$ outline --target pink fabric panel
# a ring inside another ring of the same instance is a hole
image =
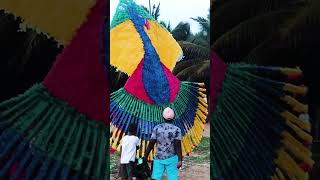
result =
[[[125,91],[127,92],[136,98],[140,100],[149,104],[154,104],[154,103],[149,97],[144,88],[143,82],[142,79],[142,72],[143,60],[141,60],[141,61],[134,72],[131,76],[127,81],[124,87]]]
[[[210,60],[211,62],[211,75],[210,90],[211,88],[210,97],[211,100],[210,105],[210,112],[214,112],[216,106],[217,100],[220,94],[223,84],[225,74],[227,69],[227,65],[221,60],[213,50],[211,50]]]
[[[162,66],[169,82],[170,92],[170,96],[169,101],[170,103],[174,101],[176,98],[179,92],[180,88],[180,83],[181,83],[179,79],[175,76],[172,73],[169,69],[162,64]]]
[[[10,175],[13,176],[16,172],[18,169],[18,164],[19,166],[18,162],[15,162],[12,166],[10,170]],[[19,177],[18,175],[17,180],[22,180],[24,176],[24,171],[21,171]]]
[[[108,84],[106,74],[102,62],[102,42],[104,38],[102,35],[105,16],[106,0],[98,0],[96,5],[92,8],[91,12],[87,18],[87,20],[81,27],[71,42],[58,57],[53,67],[48,74],[44,81],[44,84],[52,95],[65,101],[79,112],[84,114],[90,118],[104,123],[109,125],[109,119],[107,114],[109,106],[108,102],[109,94],[107,90]]]
[[[132,75],[127,81],[124,87],[125,91],[127,92],[136,98],[149,104],[155,104],[149,97],[145,90],[142,79],[142,69],[143,63],[143,59],[139,64],[136,69]],[[170,90],[170,97],[169,101],[170,103],[174,101],[177,96],[179,92],[180,86],[180,81],[173,75],[171,71],[162,64],[161,64],[164,71],[169,82]]]

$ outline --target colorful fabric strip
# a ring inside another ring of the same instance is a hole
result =
[[[311,158],[311,153],[309,147],[312,141],[310,133],[311,128],[310,123],[298,118],[299,115],[307,113],[308,107],[302,103],[295,99],[294,95],[304,96],[306,92],[305,86],[294,85],[287,82],[289,80],[297,80],[291,76],[301,77],[301,71],[298,69],[286,69],[274,67],[260,67],[251,65],[239,64],[229,64],[225,72],[224,77],[221,94],[219,95],[215,110],[211,117],[211,136],[212,140],[211,153],[212,151],[211,159],[212,161],[211,174],[213,178],[236,179],[264,179],[270,177],[274,179],[282,177],[293,179],[305,179],[314,162]]]
[[[17,171],[24,171],[24,177],[28,176],[28,173],[39,171],[39,177],[45,177],[42,173],[51,172],[54,176],[59,176],[59,172],[66,175],[61,175],[61,178],[69,178],[71,170],[82,177],[93,177],[97,179],[105,179],[109,178],[107,163],[108,161],[108,154],[106,153],[108,149],[108,127],[100,123],[87,118],[85,115],[81,114],[63,101],[56,98],[52,97],[42,85],[40,84],[34,86],[22,95],[0,103],[0,113],[1,117],[0,126],[1,133],[0,138],[1,146],[0,161],[8,162],[0,165],[0,170],[3,176],[8,174],[14,162],[18,163]],[[39,150],[39,157],[36,152],[33,156],[32,161],[24,160],[28,156],[22,157],[19,153],[27,154],[32,151],[31,146]],[[58,167],[53,166],[53,161],[60,162]],[[56,174],[47,168],[56,168]],[[42,164],[40,169],[32,169],[37,168]],[[5,160],[9,157],[13,159]],[[26,161],[31,164],[26,165]],[[65,170],[61,170],[62,165]]]
[[[181,82],[180,90],[175,101],[171,103],[162,105],[151,105],[137,99],[128,93],[123,88],[111,94],[110,106],[111,128],[111,144],[114,149],[119,149],[120,142],[123,135],[128,133],[128,127],[130,123],[134,123],[138,125],[137,135],[141,140],[142,147],[146,147],[151,135],[153,128],[158,124],[163,123],[162,112],[164,108],[171,107],[175,112],[175,117],[174,124],[181,128],[183,137],[183,146],[184,156],[191,152],[194,147],[200,142],[207,114],[207,105],[204,100],[205,96],[203,92],[202,84],[185,82]],[[144,149],[141,152],[140,158],[143,155]]]

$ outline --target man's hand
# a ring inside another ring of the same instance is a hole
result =
[[[177,168],[180,169],[182,165],[182,161],[178,161]]]

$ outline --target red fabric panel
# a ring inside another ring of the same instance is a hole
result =
[[[215,52],[211,50],[210,61],[211,67],[210,78],[211,76],[210,87],[210,100],[211,98],[210,107],[210,112],[214,112],[216,106],[217,100],[220,94],[223,84],[225,74],[227,69],[227,65],[220,59]]]
[[[85,23],[81,27],[71,42],[58,57],[53,67],[50,71],[45,79],[43,84],[47,87],[49,92],[54,96],[63,100],[80,112],[92,119],[108,124],[109,121],[107,113],[109,104],[107,103],[109,96],[107,89],[108,85],[106,74],[103,65],[102,53],[103,29],[106,4],[106,0],[97,0],[97,4],[92,9]]]
[[[127,81],[124,87],[125,91],[127,92],[136,98],[140,100],[149,104],[155,104],[149,97],[145,90],[142,79],[142,69],[143,63],[143,59],[139,64],[134,72],[131,76]],[[170,95],[169,102],[173,102],[178,94],[180,87],[180,81],[173,75],[171,71],[162,64],[161,64],[164,71],[169,82],[170,91]]]

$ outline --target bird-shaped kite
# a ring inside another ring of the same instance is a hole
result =
[[[103,31],[105,24],[106,0],[98,0],[81,1],[73,0],[66,1],[62,0],[43,1],[37,0],[23,1],[17,0],[2,0],[0,4],[0,8],[5,10],[5,13],[10,13],[23,20],[20,30],[24,31],[25,26],[35,29],[40,33],[44,34],[60,43],[64,48],[61,54],[57,56],[56,61],[42,83],[36,84],[23,94],[0,103],[0,179],[109,179],[108,153],[109,143],[108,100],[107,79],[102,57]]]
[[[308,180],[308,174],[314,163],[311,157],[311,153],[309,148],[312,142],[312,136],[310,135],[311,127],[308,117],[308,106],[303,103],[307,88],[298,82],[302,77],[302,71],[298,68],[263,67],[245,64],[226,64],[212,51],[211,60],[211,110],[211,142],[210,146],[211,154],[211,178],[216,179],[271,179],[276,180],[291,179]]]
[[[184,156],[190,153],[200,142],[204,128],[204,124],[207,114],[207,108],[205,91],[203,83],[187,82],[181,82],[171,72],[177,61],[181,59],[183,55],[181,48],[169,32],[163,27],[146,11],[131,0],[120,0],[111,25],[110,36],[110,64],[130,76],[124,87],[111,94],[110,101],[111,133],[111,145],[113,149],[120,150],[120,143],[123,136],[128,133],[128,128],[129,124],[133,123],[137,124],[137,135],[140,139],[140,149],[136,157],[143,157],[153,129],[157,125],[164,122],[162,116],[162,112],[166,107],[170,107],[174,110],[175,114],[174,124],[182,129],[182,152]],[[152,159],[155,152],[150,154],[149,158]]]

